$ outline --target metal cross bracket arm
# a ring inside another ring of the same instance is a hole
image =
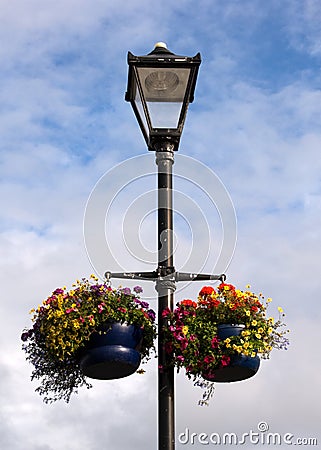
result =
[[[152,272],[112,272],[106,271],[105,278],[110,282],[110,278],[127,279],[134,279],[148,281],[158,281],[164,279],[170,280],[174,282],[187,281],[217,281],[226,282],[226,275],[224,274],[217,275],[213,274],[200,274],[180,272],[174,272],[168,275],[164,276],[161,270],[157,270]]]

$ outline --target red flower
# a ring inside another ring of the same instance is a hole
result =
[[[234,286],[231,284],[222,283],[218,286],[218,290],[223,291],[224,291],[224,288],[226,287],[229,289],[227,290],[235,291],[235,286]]]
[[[197,307],[197,303],[191,300],[187,299],[182,301],[181,300],[180,304],[186,306],[195,308]]]
[[[204,286],[199,293],[200,296],[205,296],[210,295],[215,292],[214,288],[210,286]]]
[[[220,305],[221,302],[217,299],[211,299],[210,304],[211,302],[211,306],[218,307],[216,306]]]
[[[231,310],[235,310],[241,306],[240,303],[236,302],[236,303],[231,304]]]

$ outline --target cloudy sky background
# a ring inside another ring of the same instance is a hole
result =
[[[178,177],[176,187],[183,193],[176,196],[177,267],[195,271],[200,264],[205,271],[214,269],[220,246],[226,247],[220,213],[202,192],[216,197],[210,173],[214,172],[230,195],[236,211],[238,236],[235,252],[226,271],[229,281],[243,288],[249,282],[253,289],[273,298],[272,314],[280,304],[287,313],[287,322],[291,330],[291,348],[286,352],[272,352],[271,361],[263,361],[255,378],[243,382],[218,386],[210,406],[202,409],[196,405],[202,392],[180,374],[176,379],[176,432],[214,433],[256,431],[259,421],[268,422],[271,432],[294,434],[295,438],[318,437],[320,442],[320,328],[321,100],[321,5],[317,0],[251,1],[186,0],[170,1],[132,0],[121,5],[118,1],[58,0],[0,1],[0,56],[1,236],[1,277],[3,292],[1,304],[0,407],[0,448],[14,450],[94,450],[104,448],[115,450],[149,450],[157,447],[157,361],[150,361],[145,376],[133,375],[130,379],[95,383],[91,391],[82,391],[67,404],[44,405],[30,380],[31,369],[21,352],[20,333],[31,322],[27,311],[36,306],[56,288],[101,269],[100,256],[88,258],[83,235],[83,221],[87,202],[98,181],[117,178],[117,165],[126,162],[127,173],[117,180],[124,186],[110,206],[102,199],[102,211],[110,209],[106,224],[115,234],[112,238],[113,252],[106,254],[106,269],[140,270],[146,266],[153,270],[157,263],[134,255],[124,242],[123,223],[136,212],[145,218],[140,225],[139,240],[151,255],[156,244],[154,155],[148,153],[129,104],[124,101],[127,78],[127,50],[139,56],[150,52],[157,41],[165,41],[174,53],[191,56],[201,51],[202,59],[194,103],[190,107],[175,167],[178,172],[188,171],[191,182]],[[210,168],[201,190],[194,182],[197,162],[183,160],[180,155],[195,159]],[[180,288],[176,299],[194,298],[202,285],[194,284]],[[146,176],[134,177],[137,167],[128,159],[140,156],[146,164]],[[200,206],[199,219],[191,233],[196,204]],[[136,198],[151,190],[145,202],[136,203]],[[177,448],[204,448],[190,442]],[[144,286],[148,297],[155,295],[152,286]],[[94,220],[88,233],[95,235]],[[203,257],[202,252],[209,247],[213,250]]]

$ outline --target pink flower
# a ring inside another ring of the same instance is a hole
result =
[[[223,355],[221,361],[221,365],[224,366],[228,366],[230,363],[230,357],[225,355]]]
[[[204,358],[204,362],[207,364],[211,364],[214,360],[214,357],[211,355],[209,355]]]
[[[219,338],[218,340],[217,336],[213,336],[215,337],[211,340],[211,347],[215,349],[216,347],[217,349],[219,342]]]
[[[183,339],[181,342],[181,346],[180,344],[181,351],[184,351],[188,345],[188,341],[187,339]]]
[[[105,305],[106,307],[105,303],[101,302],[103,303],[101,303],[98,305],[98,309],[99,313],[103,313],[102,312],[104,308]]]
[[[168,316],[170,314],[170,310],[169,308],[165,308],[162,312],[162,316],[163,318]]]

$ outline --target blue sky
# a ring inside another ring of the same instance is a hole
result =
[[[20,331],[29,324],[28,310],[40,303],[52,290],[101,269],[101,254],[89,260],[82,231],[87,201],[102,183],[116,195],[106,222],[115,234],[106,237],[113,250],[106,254],[106,270],[120,264],[125,270],[153,266],[153,244],[155,240],[155,156],[148,152],[131,109],[124,99],[127,80],[127,51],[140,55],[150,52],[157,41],[164,41],[174,53],[191,56],[199,52],[203,56],[193,103],[190,107],[174,168],[178,177],[176,181],[177,264],[194,271],[193,264],[208,270],[218,269],[219,248],[228,248],[230,263],[225,269],[229,281],[243,288],[247,284],[273,298],[273,308],[283,305],[291,332],[291,348],[286,352],[275,352],[252,380],[218,387],[209,408],[197,407],[200,392],[180,373],[176,379],[176,436],[188,427],[191,432],[246,433],[265,420],[273,433],[291,432],[297,437],[319,437],[320,410],[315,400],[320,397],[319,328],[321,180],[321,4],[316,0],[253,1],[183,0],[179,2],[134,0],[123,5],[113,0],[0,1],[0,101],[1,241],[0,274],[4,291],[0,307],[1,327],[0,446],[11,450],[156,449],[157,421],[156,361],[149,363],[146,375],[108,383],[95,382],[93,390],[80,392],[69,404],[45,405],[34,391],[36,386],[29,381],[31,371],[20,348]],[[230,197],[237,219],[237,239],[234,254],[223,237],[230,223],[218,205],[216,209],[204,192],[215,198],[222,185]],[[139,212],[145,217],[138,235],[145,252],[137,255],[125,245],[124,234],[134,210],[139,225]],[[195,298],[202,285],[194,284],[180,288],[176,299]],[[198,188],[198,163],[209,167],[202,186]],[[102,221],[109,207],[102,195]],[[149,298],[156,295],[152,286],[144,287]],[[177,444],[177,448],[198,448],[195,444]],[[95,237],[95,215],[88,233]],[[126,169],[120,178],[119,165]],[[149,254],[144,263],[140,254]],[[120,191],[112,191],[119,182]]]

